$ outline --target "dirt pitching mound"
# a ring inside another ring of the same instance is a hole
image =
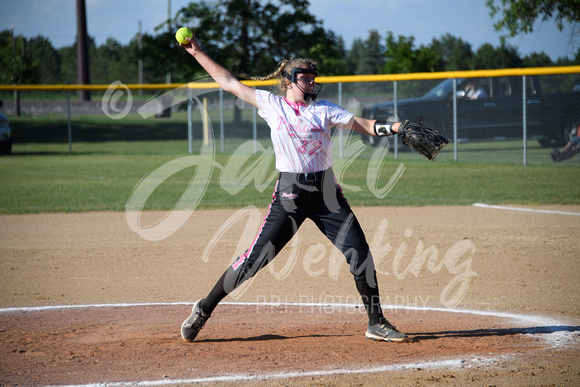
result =
[[[545,320],[530,321],[504,316],[428,310],[393,309],[385,311],[388,318],[394,321],[410,335],[409,343],[392,343],[369,341],[364,336],[366,316],[360,308],[341,305],[221,305],[193,343],[183,342],[179,335],[179,322],[189,314],[188,305],[153,305],[20,309],[0,313],[2,343],[0,385],[56,385],[108,383],[229,381],[297,377],[303,375],[325,375],[374,372],[436,366],[468,366],[475,362],[512,356],[528,356],[551,348],[556,335],[580,331],[580,327],[546,325]]]

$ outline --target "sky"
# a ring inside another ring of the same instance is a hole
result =
[[[322,21],[325,29],[330,30],[343,37],[346,48],[350,49],[354,39],[367,39],[369,30],[376,29],[384,39],[389,30],[395,35],[414,36],[416,47],[431,44],[433,38],[438,38],[448,33],[469,43],[475,52],[483,43],[489,43],[496,47],[500,44],[500,33],[496,32],[484,0],[311,0],[309,11]],[[110,36],[125,46],[139,31],[139,22],[142,26],[142,33],[155,34],[154,28],[167,19],[169,9],[172,17],[191,0],[86,0],[87,33],[95,39],[97,45],[102,45]],[[48,39],[55,48],[73,45],[76,34],[76,0],[0,0],[0,31],[14,28],[14,34],[30,38],[40,35]],[[534,33],[510,38],[507,42],[518,49],[518,53],[523,57],[533,52],[544,52],[554,60],[563,57],[573,58],[579,47],[570,43],[571,29],[569,25],[561,33],[553,21],[536,22]]]

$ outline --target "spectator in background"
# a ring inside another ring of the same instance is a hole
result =
[[[481,86],[479,84],[477,81],[469,81],[464,90],[465,92],[465,98],[468,99],[472,100],[483,99],[489,98],[489,97],[485,89]]]
[[[580,152],[580,124],[578,124],[575,130],[575,134],[571,138],[569,142],[560,150],[556,149],[550,154],[554,162],[561,162],[570,158],[574,156]]]

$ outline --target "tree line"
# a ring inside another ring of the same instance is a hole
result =
[[[348,49],[342,37],[323,27],[323,23],[308,11],[309,2],[305,0],[280,0],[275,3],[252,0],[195,1],[178,11],[173,18],[156,27],[154,34],[136,35],[126,46],[111,37],[98,47],[91,36],[88,41],[90,82],[94,84],[107,84],[119,80],[126,84],[139,83],[139,62],[142,61],[142,83],[187,82],[205,78],[206,74],[183,49],[179,49],[173,35],[178,26],[191,26],[207,52],[235,74],[242,76],[249,74],[261,76],[272,73],[281,59],[299,56],[309,57],[317,61],[322,75],[347,75],[424,72],[572,65],[580,65],[580,48],[573,59],[561,58],[554,61],[542,51],[522,57],[516,48],[502,42],[497,46],[487,43],[475,49],[461,38],[447,34],[434,38],[429,45],[417,45],[413,36],[396,35],[389,31],[369,30],[367,38],[355,39]],[[40,36],[28,39],[21,36],[13,36],[10,30],[3,30],[0,34],[0,83],[5,84],[77,84],[77,44],[56,49],[46,37]]]

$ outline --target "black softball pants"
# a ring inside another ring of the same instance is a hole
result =
[[[299,174],[281,172],[277,181],[272,203],[256,238],[252,244],[225,272],[203,303],[201,308],[209,315],[220,301],[246,280],[252,277],[278,254],[296,233],[301,225],[307,218],[312,220],[316,225],[344,255],[356,282],[357,287],[369,312],[378,307],[366,304],[378,304],[378,291],[374,263],[363,230],[336,182],[332,168],[322,172]]]

